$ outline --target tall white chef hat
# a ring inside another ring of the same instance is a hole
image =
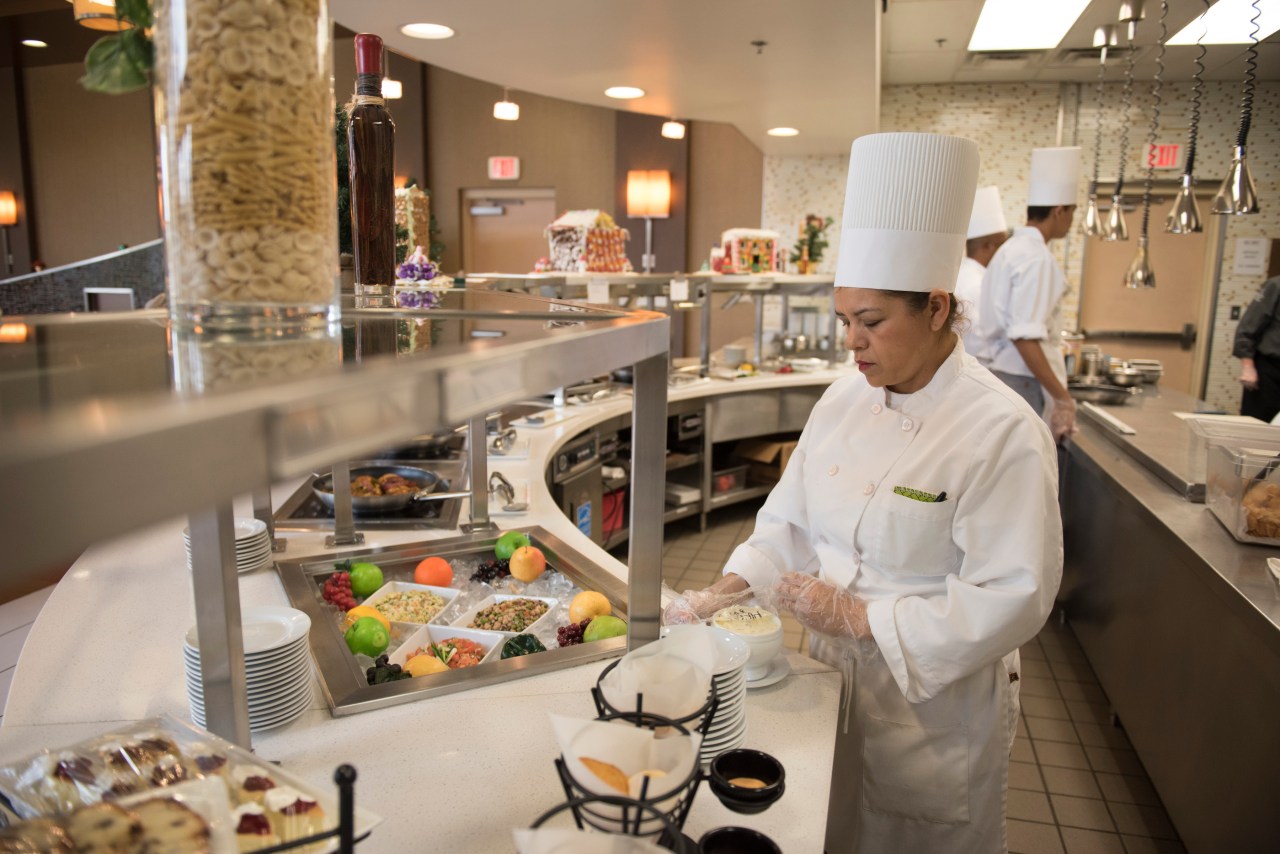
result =
[[[1031,206],[1052,206],[1076,204],[1079,192],[1078,188],[1081,169],[1081,148],[1077,147],[1033,148],[1031,160],[1027,204]]]
[[[860,137],[852,144],[835,286],[925,292],[937,289],[952,292],[964,253],[966,229],[973,204],[979,163],[978,147],[973,141],[959,137],[917,133],[882,133]]]
[[[967,231],[967,238],[972,239],[1007,232],[1008,228],[1004,214],[998,187],[993,185],[977,189]]]

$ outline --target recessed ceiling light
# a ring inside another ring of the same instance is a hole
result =
[[[405,35],[413,38],[437,40],[452,38],[456,32],[450,27],[438,24],[428,23],[409,23],[400,27],[400,31]]]
[[[981,13],[968,45],[968,51],[1032,50],[1047,50],[1057,46],[1089,4],[1090,0],[985,0]]]
[[[790,137],[797,136],[799,133],[798,129],[789,127],[777,127],[767,130],[767,135],[778,137]]]
[[[643,89],[629,86],[614,86],[605,90],[606,96],[617,99],[634,99],[644,97],[646,93]]]
[[[1168,41],[1167,45],[1195,45],[1202,31],[1207,28],[1203,44],[1251,44],[1252,20],[1254,12],[1250,0],[1219,0],[1209,10],[1194,19]],[[1262,41],[1280,29],[1280,9],[1274,4],[1259,4],[1258,40]]]
[[[35,48],[44,48],[49,47],[47,43],[38,39],[24,39],[21,43],[22,45]]]

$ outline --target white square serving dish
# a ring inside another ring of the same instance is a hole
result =
[[[482,629],[479,631],[492,631],[508,637],[513,637],[519,634],[527,634],[531,633],[553,614],[559,603],[554,597],[547,597],[512,594],[495,594],[485,598],[449,624],[456,627],[471,628],[471,622],[479,612],[492,605],[507,601],[522,599],[530,599],[542,602],[548,606],[548,610],[543,615],[520,631],[506,631]]]

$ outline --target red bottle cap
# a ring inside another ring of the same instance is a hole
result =
[[[355,58],[357,74],[372,74],[381,75],[382,65],[383,40],[377,35],[365,33],[355,35]]]

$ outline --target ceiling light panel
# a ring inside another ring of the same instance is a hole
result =
[[[967,48],[970,52],[1013,50],[1048,50],[1057,46],[1089,4],[1089,0],[985,0],[980,16]]]
[[[428,23],[409,23],[400,27],[400,31],[405,35],[413,38],[437,40],[452,38],[456,32],[450,27],[438,24]]]
[[[1194,45],[1206,26],[1208,31],[1203,40],[1203,44],[1250,44],[1254,11],[1250,0],[1218,0],[1209,10],[1192,21],[1169,40],[1167,45]],[[1280,2],[1259,2],[1259,11],[1257,40],[1262,41],[1280,29]]]

